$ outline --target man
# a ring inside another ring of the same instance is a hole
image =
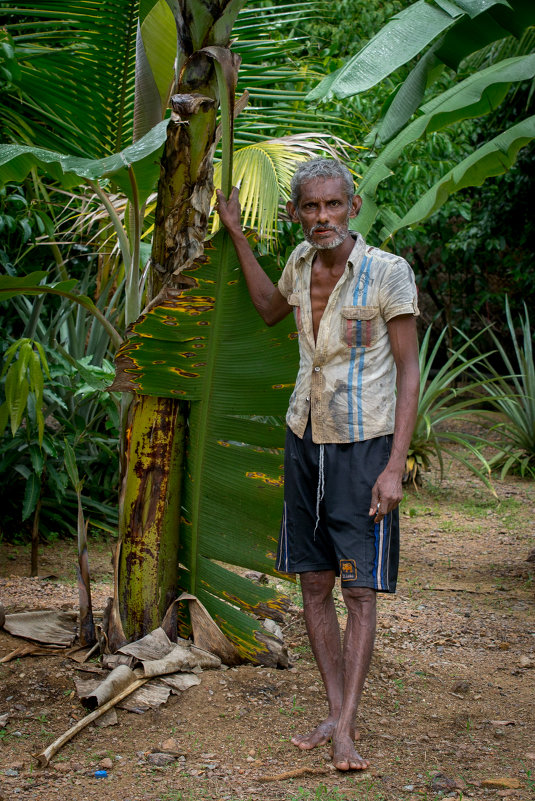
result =
[[[293,251],[276,288],[257,262],[241,229],[238,190],[234,188],[228,201],[218,192],[217,210],[233,241],[254,306],[268,325],[273,325],[294,311],[299,332],[300,366],[287,417],[288,427],[285,454],[285,500],[277,560],[278,570],[299,573],[308,635],[325,686],[329,708],[328,717],[309,733],[291,739],[297,747],[308,750],[332,740],[332,756],[335,767],[342,771],[365,769],[370,764],[355,751],[355,717],[373,651],[376,620],[376,592],[394,592],[397,575],[399,540],[397,507],[402,497],[402,476],[416,416],[419,386],[418,352],[415,317],[418,313],[414,278],[410,266],[401,258],[366,245],[361,236],[349,233],[349,219],[357,215],[361,206],[350,172],[340,162],[316,158],[299,166],[292,181],[292,198],[286,206],[292,220],[301,224],[306,241]],[[332,592],[338,574],[348,614],[343,647]]]

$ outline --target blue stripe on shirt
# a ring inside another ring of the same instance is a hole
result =
[[[351,350],[348,372],[347,392],[348,394],[348,426],[350,439],[354,441],[354,424],[353,401],[353,380],[357,349],[357,344]],[[354,291],[353,302],[356,306],[358,301],[359,288],[361,280],[366,270],[368,262],[368,258],[365,254],[361,263],[359,274]]]

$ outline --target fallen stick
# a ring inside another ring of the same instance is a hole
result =
[[[265,775],[257,777],[257,781],[264,782],[273,782],[302,777],[306,775],[324,775],[330,772],[328,768],[320,768],[304,767],[294,769],[278,774],[270,776]]]
[[[65,654],[65,647],[53,648],[27,643],[16,648],[16,649],[0,659],[0,663],[7,663],[15,659],[24,657],[25,656],[41,656],[52,655],[61,653]]]
[[[40,767],[46,767],[57,752],[80,731],[85,728],[88,724],[97,719],[127,696],[144,684],[149,680],[148,677],[136,680],[108,702],[99,707],[79,721],[44,750],[38,754],[33,755],[39,762]]]

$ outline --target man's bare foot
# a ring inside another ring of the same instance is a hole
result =
[[[355,749],[352,738],[348,735],[336,735],[333,739],[333,744],[331,749],[331,753],[333,764],[337,769],[342,771],[357,770],[364,770],[368,768],[369,762],[361,757]]]
[[[292,744],[303,750],[309,750],[327,743],[331,738],[337,722],[337,720],[330,717],[320,723],[317,727],[307,734],[294,736],[291,740]]]
[[[337,720],[330,717],[320,723],[317,727],[307,734],[294,736],[291,740],[292,744],[303,750],[308,750],[325,744],[331,740],[336,724]],[[358,740],[360,736],[360,732],[355,730],[353,739]]]

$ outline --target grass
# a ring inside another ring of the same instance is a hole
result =
[[[352,778],[347,781],[353,785],[350,789],[344,790],[337,788],[329,788],[325,784],[321,784],[313,790],[303,788],[299,788],[297,792],[287,796],[285,801],[386,801],[386,797],[381,789],[377,785],[374,779],[364,775],[364,777],[356,780]]]

